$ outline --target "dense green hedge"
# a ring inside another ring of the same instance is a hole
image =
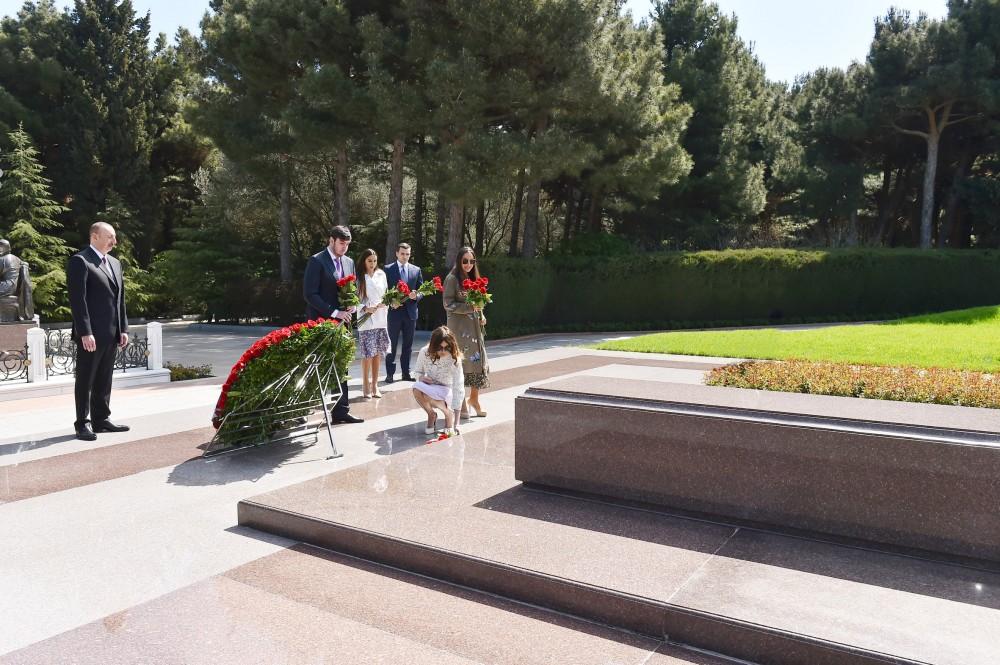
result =
[[[611,258],[559,257],[529,261],[490,257],[481,261],[482,273],[489,277],[494,303],[487,308],[490,338],[543,331],[656,329],[874,319],[1000,303],[1000,252],[987,250],[927,251],[902,249],[817,251],[771,250],[740,250],[626,255]],[[304,312],[299,284],[283,290],[272,284],[237,284],[211,309],[216,318],[265,318],[286,323]],[[439,295],[422,300],[419,327],[427,330],[445,321]]]
[[[494,332],[541,330],[617,330],[880,318],[1000,303],[1000,251],[843,250],[838,251],[732,250],[715,252],[640,254],[604,260],[577,257],[532,261],[488,259],[481,263],[484,274],[490,277],[494,303],[487,309]]]

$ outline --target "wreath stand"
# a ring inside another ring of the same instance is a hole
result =
[[[330,448],[328,460],[342,457],[335,444],[330,418],[329,399],[339,400],[342,395],[340,376],[333,361],[325,370],[320,367],[322,357],[315,349],[306,355],[300,363],[260,391],[257,397],[224,417],[218,431],[205,449],[202,457],[212,457],[250,449],[273,443],[294,442],[306,445],[318,444],[320,426],[308,423],[306,415],[321,407]],[[272,432],[264,442],[260,440],[261,423],[266,420],[283,421],[282,428]],[[328,390],[331,377],[337,390],[331,394]],[[219,437],[224,428],[228,432],[225,441]]]

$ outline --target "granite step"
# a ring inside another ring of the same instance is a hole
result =
[[[0,665],[49,665],[57,662],[78,665],[120,665],[140,663],[163,665],[316,665],[324,663],[438,665],[733,665],[732,661],[488,595],[300,544],[12,653],[0,656]]]
[[[525,488],[513,478],[513,423],[506,423],[242,501],[238,510],[240,524],[637,633],[752,662],[797,665],[892,663],[948,665],[995,665],[1000,659],[1000,574],[987,569],[799,537]]]

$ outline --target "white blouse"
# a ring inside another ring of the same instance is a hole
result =
[[[419,352],[414,372],[418,377],[425,376],[431,379],[438,384],[451,387],[452,393],[450,407],[454,410],[461,409],[464,396],[464,374],[461,362],[455,363],[451,355],[445,352],[435,361],[428,357],[428,346],[424,346]]]
[[[375,307],[380,304],[387,290],[387,279],[385,273],[380,269],[376,269],[373,276],[364,275],[366,292],[366,297],[355,316],[359,318],[365,315],[362,307]],[[370,330],[387,327],[388,306],[376,310],[366,322],[358,326],[358,330]]]

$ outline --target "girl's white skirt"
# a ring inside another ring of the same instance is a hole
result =
[[[452,394],[452,390],[450,386],[439,385],[435,384],[429,384],[419,381],[414,384],[414,389],[418,390],[429,396],[433,400],[443,401],[446,405],[451,403]]]

